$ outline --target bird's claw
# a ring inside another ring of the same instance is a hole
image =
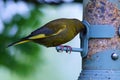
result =
[[[64,46],[60,45],[59,47],[61,48],[56,50],[58,51],[56,52],[63,52],[64,48]]]
[[[71,53],[72,49],[72,47],[70,46],[65,45],[64,47],[66,47],[66,53],[69,53],[67,52]]]
[[[68,52],[71,53],[72,49],[72,47],[70,46],[65,45],[65,46],[60,45],[59,48],[58,50],[57,48],[57,52],[63,52],[65,50],[67,54]]]

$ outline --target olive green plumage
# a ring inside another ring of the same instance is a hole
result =
[[[16,42],[9,45],[10,46],[19,44],[31,41],[38,43],[47,47],[52,47],[60,45],[65,43],[71,40],[80,32],[84,30],[84,27],[82,23],[80,23],[82,22],[76,19],[69,19],[61,18],[63,19],[58,19],[51,21],[38,29],[34,31],[28,36],[24,38],[23,38],[20,40]]]

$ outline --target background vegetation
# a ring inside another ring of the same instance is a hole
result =
[[[44,24],[52,20],[59,18],[77,18],[81,20],[82,20],[82,6],[80,2],[82,2],[82,0],[34,0],[36,1],[29,0],[21,1],[23,0],[16,1],[18,0],[11,1],[13,0],[6,0],[2,1],[2,0],[0,2],[0,80],[76,80],[79,75],[80,71],[80,55],[75,53],[74,55],[74,53],[70,55],[66,54],[57,54],[57,53],[54,48],[46,48],[37,44],[30,42],[31,43],[26,43],[22,45],[15,46],[8,48],[6,48],[8,44],[17,40],[29,34],[34,30],[38,28]],[[71,41],[71,43],[67,43],[73,46],[79,47],[78,42],[79,44],[79,38],[74,39],[76,40]]]

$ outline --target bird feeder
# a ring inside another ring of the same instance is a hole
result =
[[[82,21],[85,26],[85,30],[86,29],[84,32],[80,33],[81,44],[81,48],[72,48],[72,50],[77,52],[81,52],[82,60],[82,70],[78,79],[79,80],[120,80],[120,9],[120,0],[83,0],[83,21]],[[55,48],[58,50],[61,48],[59,46]],[[66,50],[65,47],[64,50]]]
[[[82,38],[81,42],[83,46],[83,50],[86,45],[83,43],[88,42],[85,44],[88,44],[86,49],[85,52],[87,49],[87,54],[82,60],[82,72],[81,72],[79,77],[78,80],[120,80],[120,40],[119,36],[120,30],[119,28],[120,24],[120,10],[119,12],[120,5],[120,1],[118,0],[84,0],[83,5],[84,5],[83,22],[86,26],[86,33],[82,34],[81,33]],[[84,35],[86,36],[88,37],[84,37]],[[88,38],[87,39],[87,40],[84,39]],[[83,53],[84,55],[84,52]]]

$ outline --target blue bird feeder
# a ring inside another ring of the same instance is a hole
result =
[[[86,33],[82,33],[81,36],[81,46],[83,49],[82,55],[84,55],[82,61],[82,70],[78,79],[79,80],[120,80],[120,42],[119,38],[120,28],[119,29],[120,23],[120,9],[119,11],[120,5],[120,1],[118,0],[84,0],[83,3],[84,7],[84,11],[83,16],[84,14],[83,22],[86,27]]]
[[[83,0],[83,20],[82,22],[85,26],[85,32],[80,33],[81,44],[81,48],[72,48],[72,51],[77,52],[81,52],[82,60],[82,70],[79,77],[78,76],[78,80],[120,80],[120,1],[118,0]],[[55,49],[60,50],[60,48],[58,45]],[[62,49],[65,50],[66,50],[66,48]]]

